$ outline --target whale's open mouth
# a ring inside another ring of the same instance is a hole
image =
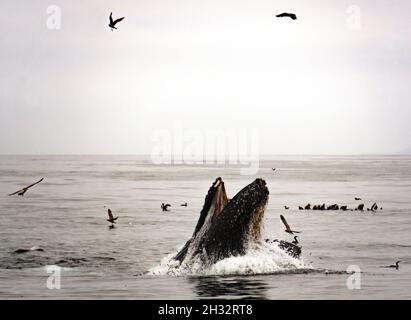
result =
[[[177,254],[174,259],[181,262],[195,256],[200,255],[205,262],[212,263],[230,256],[244,255],[248,245],[252,242],[260,240],[261,232],[261,225],[269,192],[263,179],[257,179],[253,182],[244,188],[234,197],[229,201],[222,178],[217,178],[210,188],[206,197],[205,202],[193,234],[181,250]]]

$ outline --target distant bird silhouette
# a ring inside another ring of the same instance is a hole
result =
[[[300,206],[299,205],[299,210],[304,210],[304,208]]]
[[[358,201],[363,200],[361,198],[357,197],[355,197],[355,200]]]
[[[285,210],[288,210],[290,208],[288,206],[284,206]]]
[[[374,203],[371,208],[371,212],[372,210],[373,212],[377,210],[378,210],[378,205],[375,203]]]
[[[275,171],[276,169],[277,168],[272,168],[272,171]]]
[[[297,18],[297,16],[295,14],[291,13],[282,13],[275,16],[279,18],[286,17],[288,17],[292,19],[292,20],[296,20]]]
[[[109,25],[108,25],[112,30],[113,32],[113,29],[118,29],[114,26],[119,22],[122,21],[125,17],[120,18],[115,20],[114,21],[112,17],[112,13],[111,11],[109,18]]]
[[[28,189],[39,183],[43,181],[44,178],[41,178],[40,180],[32,184],[17,191],[13,193],[9,194],[9,196],[15,195],[16,194],[22,196],[26,193]]]
[[[292,230],[291,229],[289,225],[283,215],[280,215],[280,217],[282,221],[286,228],[285,232],[292,234],[296,233],[300,233],[300,231],[296,231]]]
[[[180,205],[180,206],[187,207],[187,202],[185,202],[185,203]]]
[[[394,268],[398,270],[399,268],[399,263],[402,261],[396,261],[395,265],[383,266],[380,268]]]
[[[305,207],[305,210],[310,210],[311,208],[311,204],[307,204]]]
[[[161,207],[162,211],[168,211],[168,207],[172,207],[171,206],[170,204],[166,204],[162,203]]]
[[[112,226],[111,224],[111,227],[114,227],[115,222],[116,223],[115,221],[119,218],[117,217],[114,218],[111,210],[109,209],[108,208],[108,213],[109,219],[106,220],[109,222],[111,222]]]
[[[298,236],[294,236],[294,241],[292,241],[292,244],[296,245],[299,244],[298,239],[297,241]]]

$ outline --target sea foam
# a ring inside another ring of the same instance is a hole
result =
[[[161,260],[160,264],[148,270],[148,275],[190,276],[231,275],[248,275],[263,274],[286,273],[292,273],[300,271],[312,269],[312,266],[305,264],[303,259],[293,258],[278,247],[277,243],[270,243],[262,242],[255,244],[247,250],[246,254],[241,256],[232,256],[219,261],[211,265],[205,264],[198,255],[187,261],[180,262],[173,259],[176,252],[169,254]]]

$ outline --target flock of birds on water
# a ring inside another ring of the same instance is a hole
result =
[[[297,231],[292,229],[283,215],[280,215],[280,218],[285,227],[285,232],[294,236],[293,240],[291,243],[296,246],[299,246],[298,236],[293,235],[296,233],[301,233],[301,231]],[[336,204],[326,207],[325,204],[313,206],[312,210],[338,210],[340,209],[345,211],[348,210],[347,206],[339,206]],[[17,195],[22,197],[29,189],[42,182],[45,178],[42,178],[36,182],[29,185],[7,195],[11,196]],[[108,208],[107,211],[108,217],[107,221],[111,223],[110,228],[114,228],[117,220],[120,217],[116,216],[115,218],[110,208]],[[18,249],[13,253],[25,253],[31,251],[45,251],[41,248],[37,247],[33,247],[29,249]],[[171,205],[167,203],[162,203],[161,208],[163,212],[168,211]],[[394,268],[398,270],[400,261],[396,261],[395,265],[382,266],[382,268]],[[366,209],[374,212],[378,209],[378,205],[375,202],[371,207]],[[364,204],[360,204],[357,208],[349,210],[355,210],[364,211]],[[304,208],[300,206],[299,209],[302,210],[311,210],[311,205],[307,204]],[[189,206],[186,201],[185,203],[179,206],[185,207]],[[355,201],[360,201],[362,198],[355,197]],[[290,208],[285,205],[285,209],[287,210]],[[271,170],[275,171],[275,167]]]
[[[356,208],[350,209],[346,205],[340,206],[337,204],[327,206],[324,204],[311,206],[311,204],[308,204],[303,207],[299,205],[298,210],[318,210],[322,211],[327,210],[358,211],[364,211],[364,204],[359,204]],[[298,236],[293,235],[296,233],[301,233],[301,231],[292,230],[284,216],[280,214],[280,218],[286,229],[284,231],[294,236],[292,243],[294,245],[299,245]],[[45,178],[41,178],[40,180],[30,185],[8,195],[11,196],[16,195],[23,196],[32,187],[42,182]],[[117,29],[116,25],[125,19],[125,16],[114,20],[111,11],[109,18],[109,26],[112,30]],[[114,216],[110,208],[108,208],[107,213],[108,213],[108,217],[107,221],[111,223],[110,228],[114,228],[114,225],[119,217],[114,217]],[[296,14],[284,12],[275,16],[278,18],[289,18],[293,20],[297,19]],[[19,249],[14,252],[17,253],[24,253],[28,251],[43,251],[43,249],[36,247],[28,249]],[[166,203],[162,203],[161,208],[163,212],[169,211],[171,204]],[[383,266],[380,268],[394,268],[398,270],[400,261],[396,261],[394,265]],[[375,202],[371,207],[366,210],[374,212],[378,210],[378,206]],[[186,201],[185,203],[179,206],[185,207],[189,206]],[[362,199],[357,197],[354,200],[359,201]],[[283,206],[287,210],[291,208],[288,206]],[[272,168],[272,172],[276,170],[276,168]]]

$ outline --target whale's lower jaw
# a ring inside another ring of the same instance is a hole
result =
[[[265,181],[261,179],[256,180],[244,188],[232,199],[228,202],[223,181],[219,177],[211,187],[206,197],[203,209],[193,235],[175,257],[176,260],[183,261],[199,255],[204,262],[213,263],[230,256],[244,255],[250,243],[260,240],[261,225],[269,192],[265,185]]]

